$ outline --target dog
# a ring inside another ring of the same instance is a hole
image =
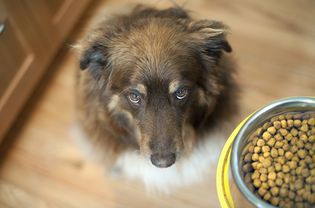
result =
[[[80,69],[77,74],[76,85],[76,99],[77,117],[80,128],[83,132],[86,143],[98,157],[107,170],[113,173],[122,173],[129,177],[142,180],[148,189],[167,192],[174,187],[190,184],[201,179],[209,169],[211,161],[211,155],[218,155],[220,150],[214,152],[215,147],[224,142],[224,132],[229,132],[226,128],[233,118],[237,111],[237,85],[235,79],[235,65],[231,56],[232,49],[227,39],[228,28],[222,22],[210,20],[194,20],[186,10],[180,7],[173,7],[166,9],[158,9],[141,5],[136,7],[128,14],[114,16],[106,19],[87,34],[80,43]]]

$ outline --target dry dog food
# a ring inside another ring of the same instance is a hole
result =
[[[284,115],[277,116],[264,123],[249,139],[242,153],[242,169],[245,182],[251,191],[270,204],[281,207],[315,207],[315,112],[296,113],[292,112]]]

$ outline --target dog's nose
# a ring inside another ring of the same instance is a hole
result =
[[[164,154],[158,153],[156,153],[151,155],[151,160],[152,164],[156,166],[157,167],[161,168],[165,168],[169,167],[175,163],[176,159],[176,154],[174,153],[162,153]]]

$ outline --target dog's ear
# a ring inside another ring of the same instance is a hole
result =
[[[228,53],[232,51],[232,49],[226,38],[227,33],[228,29],[223,23],[217,21],[201,20],[199,21],[193,21],[188,24],[188,28],[190,33],[190,37],[193,45],[199,55],[203,68],[201,77],[200,84],[205,89],[207,94],[212,95],[218,95],[222,92],[224,88],[224,84],[222,80],[225,72],[223,70],[221,66],[219,66],[219,62],[222,58],[223,53],[226,52]]]
[[[221,67],[222,63],[218,63],[224,58],[222,56],[224,52],[231,52],[232,49],[226,38],[227,32],[228,30],[226,26],[220,22],[216,21],[202,20],[200,21],[193,21],[188,24],[188,28],[190,33],[190,37],[194,48],[199,55],[202,66],[204,68],[201,72],[202,74],[199,83],[206,92],[207,95],[218,96],[225,88],[224,77],[226,72],[224,72],[224,67]]]
[[[91,73],[94,78],[99,79],[102,73],[107,73],[103,71],[108,67],[108,49],[104,43],[100,42],[94,42],[96,43],[89,44],[86,48],[86,49],[81,52],[80,65],[80,69],[83,70],[88,69]]]
[[[211,57],[216,63],[221,58],[223,51],[228,52],[232,52],[232,49],[226,38],[226,36],[228,29],[223,23],[216,21],[205,20],[201,20],[199,21],[194,21],[190,23],[189,22],[188,28],[194,41],[197,42],[198,46],[203,54],[208,56]]]

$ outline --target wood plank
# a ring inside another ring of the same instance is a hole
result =
[[[14,141],[6,153],[0,168],[0,206],[9,207],[62,207],[131,207],[139,208],[152,207],[178,207],[193,208],[219,207],[215,186],[215,171],[200,183],[179,190],[170,196],[165,196],[146,192],[141,184],[135,181],[119,180],[107,176],[103,174],[102,166],[89,159],[75,143],[71,134],[74,101],[73,97],[74,71],[78,69],[78,58],[71,49],[65,49],[55,61],[51,69],[55,73],[50,73],[43,82],[40,90],[35,95],[7,139]],[[186,2],[185,7],[193,11],[195,17],[221,20],[230,26],[231,32],[229,39],[234,50],[234,55],[238,65],[238,80],[243,91],[240,98],[241,110],[238,120],[242,120],[246,116],[258,108],[276,99],[287,96],[300,95],[315,95],[315,5],[314,1],[298,1],[289,0],[284,3],[276,1],[242,0],[238,1],[224,0],[190,0],[186,1],[178,1],[179,5]],[[102,14],[115,13],[119,7],[128,5],[130,0],[107,0],[99,3],[90,9],[70,39],[68,43],[73,44],[81,37],[85,30],[93,24],[93,20]],[[236,188],[232,185],[233,195],[242,207],[248,207]],[[155,6],[164,7],[169,5],[169,1],[152,1]],[[211,169],[217,169],[214,164]]]

